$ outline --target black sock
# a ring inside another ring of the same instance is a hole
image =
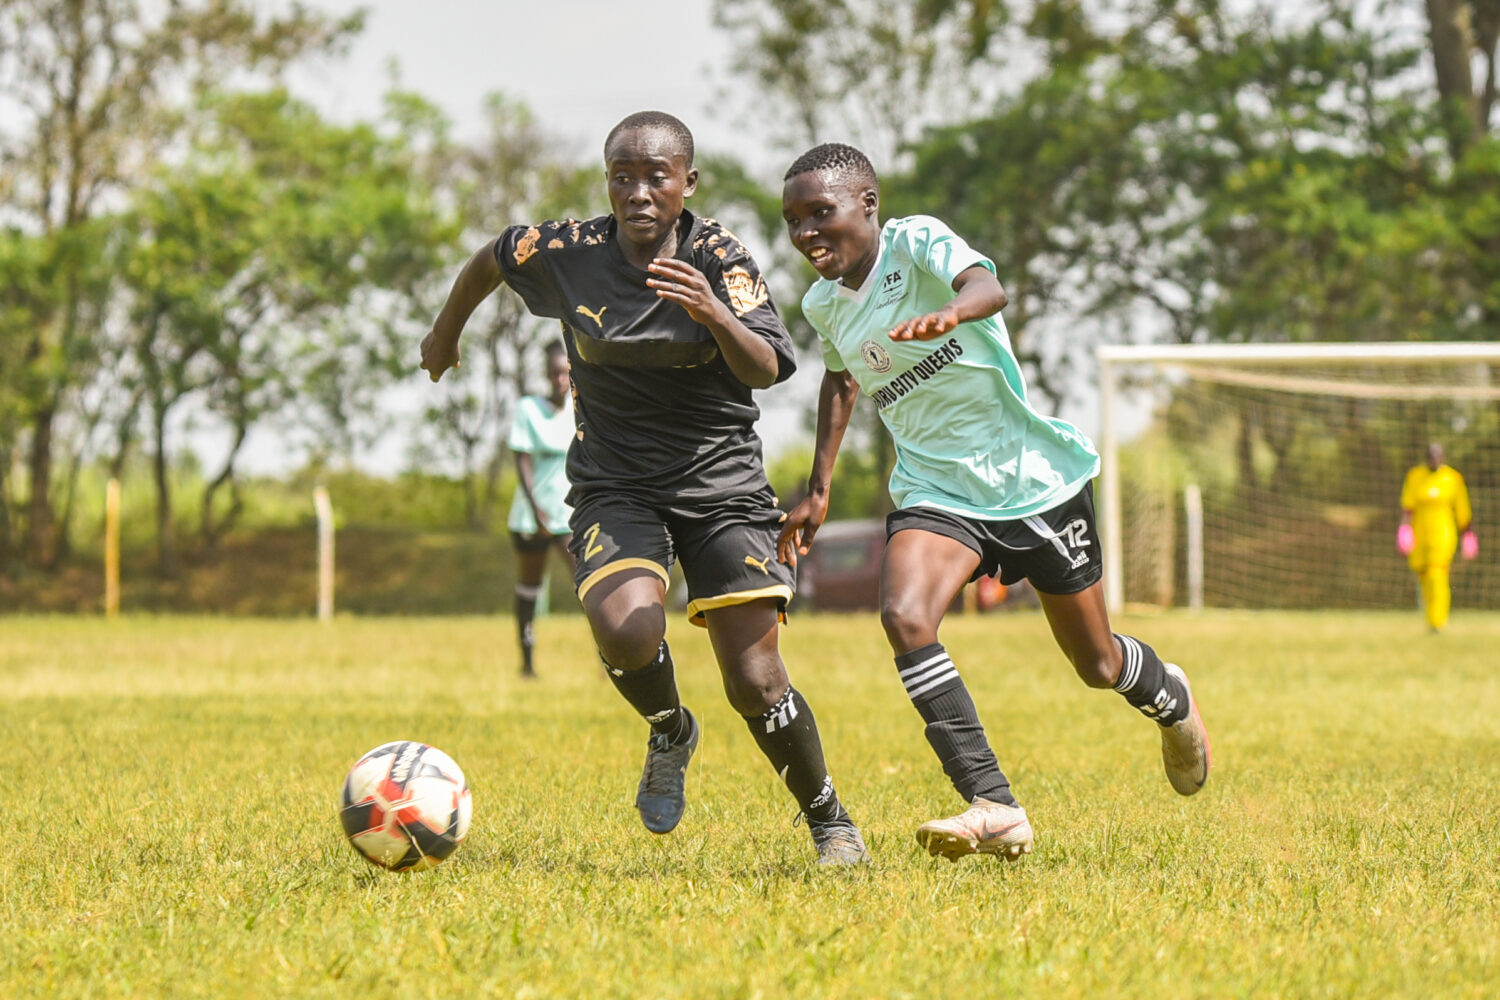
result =
[[[515,588],[515,601],[514,608],[522,657],[522,673],[529,675],[533,673],[533,652],[535,643],[534,620],[537,601],[541,587],[517,584]]]
[[[1143,714],[1164,726],[1169,726],[1187,717],[1189,710],[1189,697],[1187,689],[1180,680],[1165,671],[1163,662],[1152,648],[1132,637],[1114,634],[1122,653],[1123,665],[1114,689]]]
[[[895,662],[909,697],[926,723],[925,735],[957,791],[968,803],[978,797],[1008,805],[1017,805],[1009,785],[987,740],[972,699],[941,643],[934,643],[897,656]]]
[[[757,744],[785,783],[809,822],[818,824],[849,819],[835,792],[832,778],[828,773],[813,713],[799,692],[790,687],[776,705],[761,715],[744,717]]]
[[[650,724],[653,732],[664,733],[674,742],[688,735],[687,718],[681,707],[675,681],[674,666],[667,643],[663,641],[655,658],[641,668],[633,670],[621,670],[605,661],[606,673],[618,691]]]

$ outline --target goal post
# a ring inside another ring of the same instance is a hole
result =
[[[1427,441],[1444,443],[1449,463],[1467,478],[1479,533],[1492,526],[1500,541],[1500,343],[1324,343],[1099,347],[1101,504],[1106,601],[1113,611],[1128,604],[1181,605],[1190,583],[1210,607],[1407,607],[1415,600],[1410,574],[1393,548],[1402,478],[1409,467],[1423,462]],[[1455,607],[1500,607],[1498,564],[1483,548],[1474,565],[1454,568]],[[1200,492],[1203,579],[1191,580],[1186,550],[1184,501],[1190,486]]]

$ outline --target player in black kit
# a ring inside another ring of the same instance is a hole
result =
[[[806,816],[821,864],[848,865],[869,860],[862,837],[834,792],[812,712],[789,680],[778,647],[779,622],[793,593],[794,575],[775,558],[781,515],[764,473],[752,391],[789,378],[795,367],[792,344],[753,259],[730,231],[683,208],[697,184],[691,132],[677,119],[661,112],[641,112],[623,119],[607,136],[604,151],[611,216],[510,227],[466,263],[421,348],[422,366],[435,381],[459,360],[458,338],[473,309],[502,282],[510,285],[535,315],[562,320],[572,369],[577,430],[567,461],[577,590],[614,687],[652,726],[636,805],[651,832],[669,833],[683,816],[685,770],[699,739],[698,721],[679,701],[666,633],[664,602],[670,565],[679,558],[688,584],[690,620],[707,628],[727,695]]]

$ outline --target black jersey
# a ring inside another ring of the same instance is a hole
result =
[[[566,461],[571,505],[595,489],[624,490],[654,500],[688,502],[732,500],[766,488],[759,440],[752,427],[759,414],[750,389],[729,370],[711,333],[677,303],[661,299],[646,284],[649,273],[628,263],[616,240],[616,219],[604,216],[584,221],[556,221],[508,228],[496,243],[496,256],[505,281],[522,297],[532,314],[562,320],[570,359],[577,431]],[[779,383],[795,371],[794,349],[757,265],[737,238],[715,221],[684,212],[679,223],[678,257],[705,273],[711,287],[750,331],[766,339],[777,354]]]

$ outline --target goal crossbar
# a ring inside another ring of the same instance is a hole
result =
[[[1399,342],[1392,343],[1226,344],[1202,345],[1103,345],[1097,348],[1097,357],[1101,365],[1120,363],[1138,363],[1215,364],[1227,362],[1253,362],[1261,364],[1303,364],[1316,361],[1325,361],[1405,364],[1426,362],[1489,361],[1500,359],[1500,342]]]

